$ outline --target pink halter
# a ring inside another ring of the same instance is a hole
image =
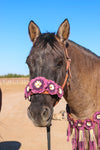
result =
[[[59,99],[62,97],[64,93],[64,92],[63,90],[66,84],[67,83],[67,88],[69,85],[69,83],[66,82],[68,81],[69,74],[71,76],[70,70],[70,66],[71,58],[70,60],[67,52],[67,48],[65,48],[66,55],[67,59],[66,74],[64,82],[62,86],[58,85],[58,84],[51,80],[49,80],[44,77],[37,77],[31,80],[28,84],[25,89],[25,99],[30,97],[30,95],[37,94],[43,93],[42,94],[56,95],[60,98]],[[56,102],[58,103],[59,100]]]
[[[25,90],[25,98],[27,98],[31,95],[39,93],[45,94],[56,95],[60,98],[62,97],[64,92],[63,91],[62,87],[54,82],[55,81],[49,80],[48,80],[44,77],[37,77],[33,79],[32,79],[26,87]]]

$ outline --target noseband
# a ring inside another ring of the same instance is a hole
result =
[[[53,95],[57,95],[58,97],[57,103],[59,102],[59,98],[60,100],[64,93],[64,88],[67,83],[67,88],[69,85],[68,80],[70,73],[70,65],[71,59],[68,57],[67,48],[65,49],[66,51],[66,58],[67,60],[66,73],[65,79],[62,86],[58,85],[58,84],[51,80],[46,79],[45,77],[41,77],[41,76],[35,78],[31,80],[30,81],[26,87],[25,90],[25,99],[27,99],[27,97],[30,101],[30,96],[36,94],[44,94]]]

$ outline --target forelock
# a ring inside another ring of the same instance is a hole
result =
[[[35,46],[33,47],[38,46],[44,49],[48,46],[46,45],[49,44],[52,48],[53,49],[59,44],[56,38],[55,37],[55,33],[43,33],[45,34],[41,34],[37,39],[34,45]]]

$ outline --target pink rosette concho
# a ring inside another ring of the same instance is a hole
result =
[[[88,119],[84,120],[84,126],[87,130],[94,129],[95,125],[95,124],[91,119]]]
[[[30,88],[28,83],[25,89],[25,99],[29,97],[31,93],[31,92]]]
[[[58,92],[57,90],[58,97],[62,98],[61,97],[63,96],[64,92],[62,89],[62,87],[58,85]]]
[[[98,127],[98,146],[100,149],[100,111],[99,111],[95,113],[93,117],[94,121],[97,123]]]
[[[76,123],[73,119],[73,118],[70,117],[70,114],[67,114],[68,120],[71,126],[71,127],[75,127]]]
[[[44,92],[46,87],[47,87],[47,80],[43,77],[36,77],[36,78],[31,80],[29,84],[30,90],[31,88],[32,93],[36,94],[39,93],[43,93]]]
[[[76,123],[77,128],[80,130],[84,130],[84,124],[81,120],[77,120]]]
[[[48,82],[47,91],[48,91],[50,95],[54,95],[57,94],[57,85],[54,81],[50,80],[48,80]]]
[[[95,113],[93,117],[95,122],[98,123],[100,123],[100,111],[99,111]]]

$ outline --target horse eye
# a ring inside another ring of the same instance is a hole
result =
[[[61,67],[63,65],[63,61],[61,59],[57,64],[58,67]]]

